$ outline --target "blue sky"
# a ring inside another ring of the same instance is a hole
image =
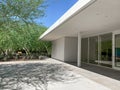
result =
[[[63,15],[71,6],[75,4],[78,0],[46,0],[48,6],[47,7],[45,11],[45,16],[41,18],[36,19],[36,21],[39,25],[40,24],[42,23],[44,26],[49,27]]]

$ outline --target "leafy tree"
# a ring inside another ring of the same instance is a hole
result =
[[[0,9],[1,13],[0,14],[0,20],[2,25],[5,21],[6,22],[10,23],[7,21],[11,20],[15,20],[27,23],[29,22],[33,22],[33,19],[40,17],[42,17],[44,14],[45,5],[43,5],[44,0],[0,0]]]
[[[41,34],[42,33],[47,29],[46,27],[35,24],[34,19],[39,18],[44,16],[44,8],[45,10],[44,0],[0,0],[0,12],[1,10],[0,17],[0,52],[4,54],[5,55],[9,54],[7,53],[12,53],[18,50],[25,50],[26,54],[30,55],[29,54],[34,51],[47,51],[47,54],[50,50],[51,44],[50,42],[39,41],[38,38]]]

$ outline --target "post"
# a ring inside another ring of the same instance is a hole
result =
[[[116,67],[115,66],[115,35],[116,34],[112,33],[112,68]]]
[[[87,59],[87,63],[89,63],[89,56],[90,48],[89,50],[90,46],[89,48],[90,44],[90,38],[88,36],[88,54]]]
[[[99,34],[98,36],[98,64],[100,64],[101,60],[101,38]]]
[[[78,55],[77,62],[77,66],[80,67],[81,65],[81,35],[82,34],[78,33]]]

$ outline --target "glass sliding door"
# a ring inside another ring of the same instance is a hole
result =
[[[93,36],[95,37],[90,37],[89,40],[89,62],[93,64],[97,64],[98,62],[98,36]]]
[[[120,34],[116,34],[118,35],[115,35],[115,67],[120,67]]]
[[[101,57],[100,64],[106,66],[111,67],[112,65],[112,33],[108,33],[110,34],[105,34],[100,36],[101,38]]]
[[[82,38],[81,45],[82,49],[81,47],[81,54],[82,62],[86,62],[87,64],[88,60],[88,38]]]
[[[81,50],[81,54],[82,62],[90,63],[95,64],[103,65],[105,66],[112,67],[112,33],[107,33],[109,34],[104,34],[96,36],[89,37],[85,38],[82,38],[81,43],[81,48],[82,46]],[[120,35],[116,35],[116,49],[117,47],[116,52],[116,58],[115,63],[116,61],[116,66],[119,66],[120,68]]]

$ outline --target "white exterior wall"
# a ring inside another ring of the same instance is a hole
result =
[[[52,58],[57,59],[63,61],[64,61],[64,51],[65,43],[65,39],[63,38],[62,38],[52,41]]]
[[[66,38],[62,38],[52,41],[52,58],[67,62],[77,62],[77,58],[78,46],[78,39],[74,37],[64,37]]]
[[[65,56],[65,61],[68,62],[77,62],[77,58],[78,46],[78,39],[75,37],[66,37],[65,40],[65,54],[64,58]]]

